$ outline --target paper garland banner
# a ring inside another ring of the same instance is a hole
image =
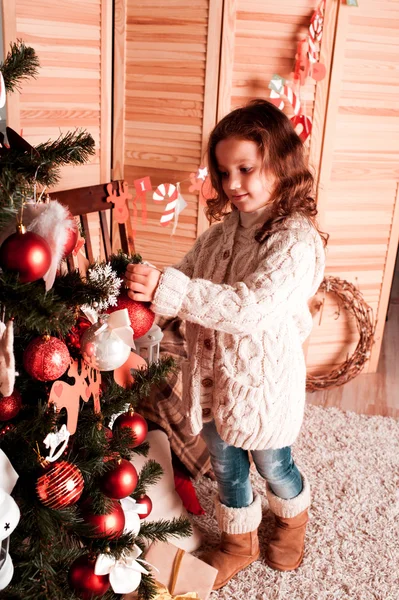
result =
[[[311,132],[312,128],[312,122],[310,118],[303,114],[299,114],[301,104],[298,97],[286,83],[286,80],[278,75],[273,75],[272,79],[269,85],[269,89],[271,89],[271,95],[274,99],[278,98],[278,107],[281,111],[284,107],[285,103],[282,99],[280,103],[281,96],[284,96],[288,100],[294,111],[294,117],[290,118],[296,131],[302,142],[304,144]],[[273,103],[277,106],[276,102]]]
[[[146,192],[151,191],[152,189],[152,185],[150,177],[146,175],[146,177],[139,179],[134,180],[134,185],[137,193],[134,203],[135,201],[136,206],[139,201],[141,202],[142,218],[142,223],[144,226],[147,222],[147,215],[146,196]]]
[[[172,235],[174,234],[178,223],[178,216],[187,205],[180,193],[180,184],[175,185],[168,183],[158,185],[153,195],[153,201],[159,203],[167,201],[166,206],[160,220],[161,226],[167,226],[170,222],[174,221],[174,225]]]

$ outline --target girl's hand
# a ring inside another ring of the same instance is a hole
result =
[[[146,302],[151,302],[153,299],[162,273],[158,269],[142,264],[128,264],[125,274],[125,282],[128,289],[128,296],[136,301]]]

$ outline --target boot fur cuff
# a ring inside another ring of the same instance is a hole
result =
[[[310,507],[311,498],[310,497],[310,486],[307,477],[302,474],[303,488],[300,494],[294,498],[290,499],[283,499],[275,495],[271,489],[268,483],[266,483],[267,497],[271,512],[277,516],[283,518],[291,518],[297,516],[306,509]]]
[[[236,534],[249,533],[256,530],[259,526],[262,518],[262,514],[261,499],[259,495],[254,495],[254,500],[250,506],[241,508],[230,508],[221,503],[217,495],[215,499],[216,516],[219,527],[222,532],[232,534]]]

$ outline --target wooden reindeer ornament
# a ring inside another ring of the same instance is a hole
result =
[[[108,194],[107,198],[107,202],[112,202],[114,205],[114,213],[117,223],[122,224],[127,223],[129,216],[129,211],[127,201],[132,199],[132,195],[128,192],[128,185],[126,181],[120,182],[119,180],[118,185],[118,194],[113,189],[113,184],[109,183],[107,186],[107,190]]]
[[[75,383],[71,385],[63,381],[55,381],[52,386],[47,404],[53,404],[56,408],[58,412],[63,408],[67,408],[67,428],[72,436],[76,431],[79,410],[80,398],[86,403],[92,395],[93,396],[94,406],[94,412],[100,413],[100,396],[101,376],[100,372],[88,366],[84,361],[80,361],[80,366],[78,360],[72,360],[68,372],[68,376],[75,379]]]

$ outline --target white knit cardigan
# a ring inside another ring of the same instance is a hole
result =
[[[202,397],[212,391],[212,412],[218,432],[226,443],[246,449],[275,449],[291,445],[295,440],[302,424],[305,400],[306,370],[302,344],[311,331],[313,323],[307,302],[317,291],[324,276],[325,252],[320,235],[306,219],[300,216],[288,218],[283,230],[273,234],[266,242],[259,244],[253,237],[260,224],[247,228],[248,241],[239,248],[239,257],[235,251],[234,241],[240,214],[235,210],[221,222],[211,227],[199,237],[193,247],[178,265],[164,269],[152,305],[155,314],[172,317],[177,316],[186,321],[188,360],[182,363],[184,413],[194,436],[202,430]]]

